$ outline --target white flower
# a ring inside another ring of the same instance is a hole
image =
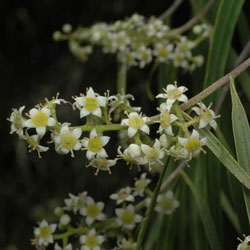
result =
[[[76,106],[80,109],[80,118],[84,117],[90,114],[91,114],[95,115],[99,117],[102,117],[101,111],[100,107],[105,107],[107,98],[103,96],[100,96],[93,91],[92,87],[90,87],[87,92],[87,95],[85,96],[78,97],[74,98]]]
[[[164,194],[162,194],[158,195],[157,199],[157,203],[155,207],[155,211],[160,212],[164,212],[166,214],[171,214],[178,206],[179,208],[179,200],[178,202],[175,198],[174,200],[173,192],[169,190]]]
[[[160,112],[161,110],[160,119],[160,123],[159,132],[165,131],[166,134],[171,136],[175,136],[174,135],[172,131],[172,128],[171,123],[172,123],[178,119],[178,117],[176,115],[172,114],[169,113],[169,107],[166,103],[162,103],[160,106]]]
[[[120,31],[118,33],[114,34],[114,36],[112,40],[112,46],[116,49],[121,50],[119,51],[124,51],[129,44],[130,43],[130,39],[129,37],[124,30]]]
[[[216,130],[217,124],[214,119],[219,117],[221,116],[216,116],[213,110],[210,109],[210,108],[212,104],[211,104],[207,107],[201,102],[198,103],[199,107],[193,107],[192,110],[194,110],[200,117],[200,119],[199,128],[203,128],[207,126],[208,124]]]
[[[142,175],[141,173],[140,179],[137,179],[135,183],[135,190],[133,195],[135,196],[137,195],[143,197],[144,193],[145,190],[148,185],[151,181],[151,180],[146,178],[147,173],[143,173]]]
[[[144,47],[146,46],[141,46],[137,51],[136,53],[137,57],[138,61],[139,59],[139,64],[140,68],[143,68],[144,66],[152,61],[152,50],[148,48]]]
[[[142,216],[137,214],[135,214],[135,208],[133,205],[129,204],[126,209],[119,208],[115,209],[115,212],[118,217],[116,220],[116,224],[125,228],[131,230],[135,227],[135,224],[141,222],[142,220]]]
[[[242,241],[242,240],[238,238],[239,239],[241,243],[237,246],[237,250],[248,250],[249,249],[250,241],[250,236],[247,236],[247,238],[244,234],[243,237],[244,235],[244,241]]]
[[[63,248],[58,245],[58,243],[56,243],[54,249],[55,250],[72,250],[73,249],[71,244],[69,244]]]
[[[82,246],[81,245],[81,250],[92,250],[90,249],[97,250],[101,250],[100,246],[104,241],[105,240],[104,236],[98,235],[96,233],[95,229],[90,229],[92,230],[89,230],[88,234],[84,235],[81,235],[79,239]]]
[[[131,242],[127,240],[124,237],[122,240],[117,242],[118,247],[116,247],[112,250],[135,250],[136,248],[136,242]]]
[[[80,193],[76,196],[70,193],[69,196],[70,198],[64,200],[66,207],[63,208],[66,210],[73,211],[75,215],[83,206],[84,208],[86,201],[87,193],[86,191],[81,193]]]
[[[87,217],[86,220],[87,225],[91,225],[95,220],[97,220],[101,221],[105,219],[105,216],[103,212],[102,214],[103,207],[104,209],[104,204],[103,202],[99,202],[95,203],[96,202],[92,198],[88,196],[86,199],[86,203],[84,208],[83,206],[80,210],[80,214]]]
[[[22,113],[25,107],[26,106],[23,106],[18,109],[13,109],[13,111],[10,116],[11,117],[6,119],[11,122],[11,129],[10,134],[12,134],[16,132],[20,137],[23,137],[23,134],[24,120],[22,116]]]
[[[160,62],[166,62],[170,59],[172,58],[173,44],[167,44],[161,43],[157,43],[154,48],[154,52],[153,53],[157,58]]]
[[[68,124],[63,124],[60,130],[60,134],[59,135],[55,135],[54,134],[53,139],[56,145],[56,150],[63,153],[64,154],[68,154],[70,151],[73,158],[74,156],[73,150],[80,150],[82,146],[82,145],[79,139],[81,137],[82,131],[80,128],[70,129]]]
[[[71,221],[71,217],[67,214],[63,214],[60,218],[60,225],[67,226]]]
[[[202,149],[203,151],[202,146],[206,144],[207,140],[206,138],[199,139],[199,134],[194,128],[190,137],[191,138],[184,138],[178,137],[178,143],[182,145],[183,147],[180,152],[185,156],[187,156],[184,158],[189,158],[190,160],[193,156],[197,156],[200,152]]]
[[[111,173],[110,167],[114,166],[115,164],[116,166],[117,159],[111,160],[109,160],[105,158],[102,158],[98,157],[100,158],[95,158],[91,159],[90,163],[85,167],[87,167],[91,166],[98,169],[96,170],[95,175],[97,175],[100,170],[104,171],[108,171],[110,175]]]
[[[185,58],[183,58],[182,54],[178,51],[175,50],[172,55],[173,61],[173,63],[175,67],[181,67],[185,69],[188,69],[189,65],[188,60]]]
[[[50,147],[46,147],[39,145],[39,143],[40,139],[38,135],[34,135],[30,136],[27,134],[24,136],[24,140],[25,138],[28,144],[28,147],[31,149],[28,151],[34,151],[36,150],[38,154],[38,157],[41,158],[41,157],[40,153],[42,152],[46,152],[49,148]]]
[[[189,40],[184,36],[182,37],[181,38],[179,42],[176,46],[176,52],[179,52],[182,58],[183,57],[190,58],[192,54],[191,53],[191,49],[193,48],[194,44],[194,42]]]
[[[40,246],[45,246],[45,248],[49,244],[54,242],[53,239],[53,233],[55,232],[57,225],[55,224],[48,225],[48,222],[46,220],[42,220],[40,224],[39,223],[39,227],[35,228],[34,233],[36,237],[37,243]]]
[[[177,87],[176,83],[175,81],[174,85],[171,84],[167,85],[166,89],[163,88],[163,90],[166,92],[163,94],[159,94],[155,97],[158,98],[166,98],[167,100],[166,102],[168,111],[170,111],[171,108],[175,101],[183,102],[187,103],[188,101],[187,95],[182,94],[188,90],[187,88],[183,86]]]
[[[29,111],[29,115],[30,119],[29,119],[24,122],[24,126],[31,128],[35,128],[38,135],[42,136],[45,134],[47,125],[48,126],[55,126],[56,124],[56,120],[53,118],[49,116],[51,116],[51,112],[49,108],[44,107],[41,109],[33,108]]]
[[[140,152],[140,156],[139,154],[135,152],[136,153],[132,155],[139,155],[136,157],[135,158],[130,155],[128,148],[124,150],[123,154],[120,149],[121,147],[120,145],[118,148],[118,157],[124,160],[128,164],[133,165],[137,165],[139,169],[139,165],[143,165],[147,163],[147,162],[146,158],[141,155],[141,150],[139,146],[135,149],[138,150]]]
[[[128,126],[129,126],[128,131],[128,133],[129,137],[133,137],[137,132],[139,129],[147,134],[149,134],[149,127],[145,123],[149,121],[149,118],[147,117],[140,117],[142,116],[135,112],[132,112],[128,114],[128,119],[124,119],[121,121],[121,125]]]
[[[111,194],[110,197],[111,199],[116,200],[116,205],[118,205],[125,201],[134,202],[134,197],[135,196],[131,195],[131,188],[128,186],[125,188],[120,189],[117,193]]]
[[[142,151],[145,155],[149,165],[150,168],[152,164],[158,163],[162,164],[162,162],[160,160],[165,156],[165,152],[161,149],[161,144],[159,140],[157,139],[156,139],[154,144],[153,147],[151,147],[145,144],[141,144],[141,149]]]
[[[110,137],[106,136],[102,136],[98,137],[96,130],[97,129],[93,129],[90,133],[90,138],[84,138],[82,143],[85,148],[87,151],[86,155],[89,160],[93,158],[96,154],[99,157],[104,158],[108,157],[108,156],[104,148],[102,147],[105,146],[109,141]]]

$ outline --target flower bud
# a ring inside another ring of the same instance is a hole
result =
[[[56,207],[54,211],[54,213],[57,217],[61,217],[64,213],[64,211],[62,207]]]
[[[70,223],[71,219],[69,215],[67,214],[63,214],[60,218],[60,224],[64,226],[66,226]]]
[[[141,154],[141,150],[139,145],[135,144],[130,144],[127,151],[129,155],[133,158],[139,157]]]
[[[169,143],[169,142],[166,135],[164,134],[162,134],[159,139],[160,142],[162,146],[167,148]]]

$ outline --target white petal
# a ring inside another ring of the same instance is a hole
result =
[[[200,115],[200,113],[201,109],[197,107],[193,107],[192,110],[193,110],[197,113],[196,114]]]
[[[95,128],[91,130],[90,134],[90,138],[98,137],[96,129]]]
[[[47,221],[43,219],[40,224],[39,227],[42,228],[48,226],[48,222]]]
[[[50,117],[49,117],[47,125],[50,126],[55,126],[56,124],[56,120],[54,118]]]
[[[106,102],[107,98],[103,96],[99,96],[96,98],[98,102],[98,106],[105,107],[106,106]]]
[[[86,220],[87,225],[91,225],[94,221],[94,218],[87,217]]]
[[[104,206],[104,203],[102,202],[97,202],[97,204],[96,204],[98,208],[100,211],[103,210]]]
[[[129,117],[134,117],[134,116],[138,117],[139,116],[137,112],[131,112],[130,114],[129,112]]]
[[[178,117],[176,115],[172,114],[170,114],[170,123],[174,122],[174,121],[178,120]]]
[[[207,126],[208,122],[204,121],[206,120],[200,119],[199,128],[203,128]]]
[[[73,130],[72,133],[77,139],[79,139],[82,133],[82,130],[79,128],[77,128]]]
[[[60,134],[63,134],[61,135],[69,133],[69,127],[67,126],[62,126],[60,130]]]
[[[158,98],[167,98],[167,95],[165,94],[159,94],[155,97]]]
[[[126,210],[132,213],[134,213],[135,209],[133,205],[131,204],[128,205]]]
[[[173,131],[172,133],[172,128],[173,127],[169,126],[165,128],[165,131],[167,135],[174,136]]]
[[[34,127],[33,123],[31,119],[29,119],[25,121],[24,120],[23,125],[24,127],[28,127],[29,128]]]
[[[137,130],[137,129],[130,127],[128,129],[128,136],[131,137],[132,137],[136,134]]]
[[[105,149],[101,148],[101,150],[96,154],[100,157],[101,157],[105,158],[108,157],[107,153],[106,153]]]
[[[80,112],[80,118],[82,118],[90,114],[90,111],[88,110],[84,107],[83,107]]]
[[[98,106],[93,112],[92,110],[92,114],[101,118],[102,116],[101,110]]]
[[[209,123],[213,128],[215,131],[217,127],[217,123],[213,120]]]
[[[148,126],[145,124],[139,129],[142,131],[146,133],[147,134],[149,134],[150,131]]]
[[[188,99],[186,95],[183,94],[176,100],[186,103],[188,102]]]
[[[95,229],[91,229],[88,233],[88,236],[92,236],[96,234],[96,233]]]
[[[182,93],[186,92],[188,89],[186,87],[182,86],[178,87],[178,90]]]
[[[44,135],[46,131],[46,127],[36,127],[36,131],[38,135],[43,136]]]
[[[90,87],[87,92],[87,97],[95,98],[96,97],[92,87]]]
[[[201,146],[208,144],[207,143],[207,138],[203,138],[199,141],[201,142]]]
[[[178,137],[178,141],[181,145],[185,147],[187,143],[189,140],[186,138],[184,138]]]
[[[114,210],[116,211],[115,212],[118,217],[121,217],[125,211],[123,210],[125,209],[118,208]]]
[[[77,104],[81,106],[84,106],[85,101],[86,97],[77,97],[75,98],[74,98]]]
[[[98,138],[101,140],[102,146],[104,146],[109,142],[110,138],[109,136],[102,136]]]
[[[86,149],[88,147],[89,139],[83,139],[82,144]]]
[[[29,112],[30,117],[32,118],[38,113],[39,113],[38,109],[34,108],[32,108]]]
[[[136,214],[134,218],[135,223],[137,223],[141,222],[142,218],[142,216],[137,214]]]
[[[141,149],[144,154],[148,154],[147,153],[151,148],[151,147],[145,144],[141,144]]]
[[[50,109],[49,109],[45,107],[41,109],[41,112],[45,114],[49,117],[51,114],[51,113]]]
[[[97,154],[91,151],[89,149],[86,154],[86,156],[89,160],[93,158],[93,157]]]
[[[112,194],[108,197],[111,197],[109,198],[114,200],[118,199],[118,195],[115,193],[113,194]]]
[[[168,92],[172,90],[173,90],[177,89],[175,85],[169,84],[168,86],[167,84],[166,91]]]
[[[199,134],[194,128],[191,135],[192,140],[193,139],[197,139],[198,141],[199,137]]]
[[[100,243],[101,245],[104,241],[104,237],[100,235],[98,236],[97,237],[99,245]]]
[[[75,150],[80,150],[82,146],[82,145],[78,140],[73,148]]]
[[[70,150],[62,147],[61,149],[60,147],[60,151],[65,154],[68,154]]]
[[[57,225],[58,224],[52,224],[48,227],[51,229],[51,233],[54,233],[56,229]]]
[[[126,126],[130,125],[128,124],[129,120],[130,119],[124,119],[121,121],[121,125]]]

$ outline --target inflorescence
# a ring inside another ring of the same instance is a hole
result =
[[[202,41],[210,36],[212,28],[207,24],[194,25],[190,38],[183,35],[174,33],[160,18],[152,17],[147,20],[144,16],[134,13],[131,17],[108,24],[103,22],[95,24],[87,28],[78,27],[74,32],[70,24],[66,24],[62,27],[62,31],[56,31],[53,36],[56,41],[65,40],[69,40],[69,47],[72,53],[82,61],[86,61],[89,55],[93,53],[94,47],[101,46],[104,53],[117,54],[117,58],[121,63],[125,63],[128,67],[135,66],[142,68],[154,61],[161,63],[173,63],[174,67],[179,67],[191,71],[203,64],[203,55],[198,55],[194,56],[191,51],[198,46]]]

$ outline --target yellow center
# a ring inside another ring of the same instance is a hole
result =
[[[169,91],[168,92],[168,98],[173,99],[178,99],[182,94],[177,88]]]
[[[157,151],[155,148],[151,148],[147,153],[146,156],[149,162],[150,161],[154,161],[158,159],[159,155],[158,149]]]
[[[121,217],[122,223],[127,225],[128,224],[132,224],[134,221],[134,214],[130,212],[124,212]]]
[[[208,123],[212,121],[213,118],[211,112],[210,111],[206,109],[202,109],[201,112],[200,116],[201,118],[202,119],[206,122]]]
[[[143,52],[141,55],[141,60],[146,61],[149,59],[149,55],[148,52]]]
[[[161,207],[164,211],[170,211],[173,207],[173,201],[171,199],[165,198],[159,203]]]
[[[89,98],[86,98],[85,104],[85,108],[91,112],[95,110],[97,108],[98,104],[96,98],[92,98],[88,97]]]
[[[192,152],[196,151],[200,149],[200,141],[196,139],[191,139],[187,142],[186,147],[187,151]]]
[[[44,113],[40,112],[41,113],[38,113],[35,115],[34,116],[32,119],[33,123],[36,127],[43,127],[47,125],[48,120],[48,116]]]
[[[93,249],[94,248],[98,245],[98,241],[96,236],[95,235],[93,236],[88,236],[86,241],[86,245],[90,248]]]
[[[144,122],[142,118],[138,116],[133,116],[129,118],[129,126],[133,128],[137,129],[143,126],[144,124]]]
[[[88,147],[90,151],[91,150],[92,152],[96,152],[95,153],[100,151],[102,147],[102,144],[99,138],[91,138],[88,143]]]
[[[159,49],[158,53],[160,57],[167,58],[169,56],[169,52],[166,48],[163,48]]]
[[[61,136],[61,144],[64,148],[68,149],[72,149],[75,145],[77,141],[76,137],[72,134],[70,133],[68,133]]]
[[[184,43],[179,46],[181,47],[179,47],[181,52],[186,53],[188,51],[188,47],[187,44]]]
[[[14,119],[13,123],[16,129],[18,129],[22,128],[22,119],[20,114],[18,113],[17,113],[14,118]]]
[[[169,126],[170,124],[170,120],[171,122],[170,117],[170,116],[168,112],[166,111],[162,113],[160,119],[161,124],[162,128],[165,128]]]
[[[40,229],[40,237],[43,238],[48,238],[51,234],[51,229],[47,226],[46,226]]]
[[[135,164],[136,166],[137,162],[137,161],[126,155],[125,155],[121,157],[123,158],[122,159],[128,163]]]
[[[116,38],[118,39],[116,41],[118,45],[125,45],[126,43],[126,38],[124,36],[120,36]]]
[[[93,205],[89,205],[87,208],[87,216],[89,217],[96,218],[100,212],[100,210],[98,208],[94,203]]]

